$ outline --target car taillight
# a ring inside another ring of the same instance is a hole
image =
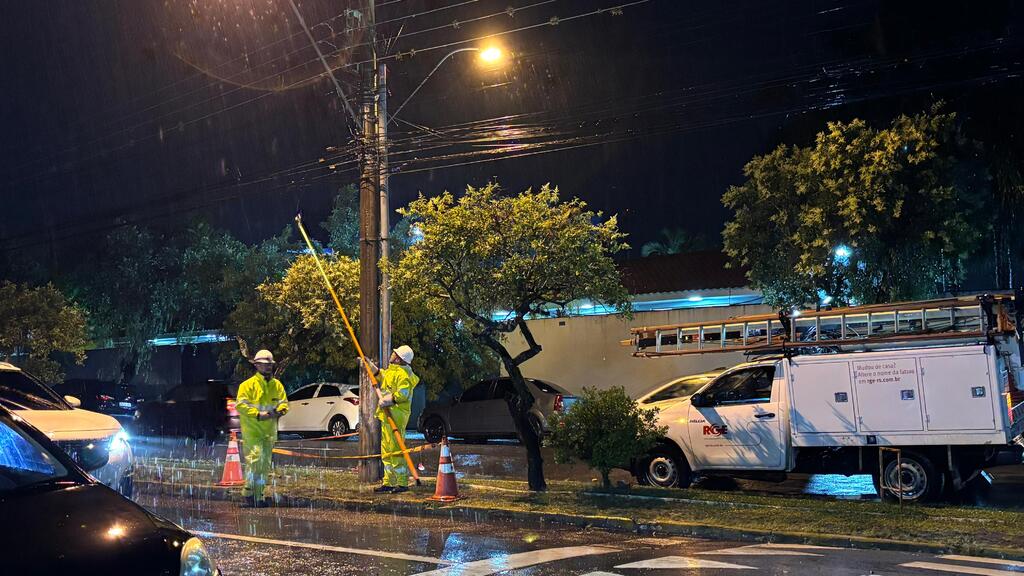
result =
[[[99,394],[101,395],[97,395],[97,399],[101,401],[105,401],[109,402],[114,400],[114,398],[108,395],[107,395]]]
[[[357,397],[344,397],[343,400],[355,406],[359,406],[359,398]]]
[[[564,409],[564,402],[563,395],[559,394],[555,396],[554,405],[554,412],[562,413]]]

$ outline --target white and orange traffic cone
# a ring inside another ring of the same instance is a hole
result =
[[[225,464],[221,481],[216,484],[218,486],[240,486],[244,485],[244,479],[240,460],[237,436],[235,431],[232,430],[226,454]]]
[[[451,502],[459,499],[455,472],[447,437],[444,437],[442,441],[435,494],[428,499],[443,502]]]

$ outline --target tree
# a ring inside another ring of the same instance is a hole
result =
[[[644,244],[641,249],[642,257],[677,254],[706,249],[708,245],[703,235],[692,235],[684,229],[680,228],[669,229],[665,228],[660,231],[663,241],[651,241]]]
[[[643,410],[627,395],[621,386],[600,391],[590,388],[585,388],[580,399],[563,415],[556,414],[551,421],[552,433],[550,440],[557,461],[567,463],[577,459],[583,460],[601,473],[603,486],[610,488],[609,474],[613,468],[628,469],[631,461],[644,455],[667,433],[667,427],[657,427],[657,410]]]
[[[859,120],[829,123],[810,148],[782,145],[770,153],[753,158],[744,168],[746,182],[728,189],[722,202],[736,213],[724,229],[725,250],[737,264],[747,267],[751,284],[763,292],[767,303],[779,307],[800,306],[826,296],[838,304],[867,303],[924,298],[954,289],[963,276],[963,261],[983,236],[986,228],[976,218],[986,197],[985,171],[977,169],[978,149],[959,135],[955,116],[935,108],[929,113],[897,117],[886,128],[876,129]]]
[[[360,229],[359,224],[359,192],[354,185],[348,184],[335,196],[333,208],[326,221],[320,225],[329,233],[328,247],[335,255],[358,258]]]
[[[86,329],[86,317],[83,310],[66,299],[64,295],[51,284],[35,288],[4,281],[0,285],[0,355],[8,362],[15,362],[45,381],[58,382],[63,379],[59,362],[52,357],[56,353],[68,353],[80,364],[84,359],[87,342]]]
[[[400,213],[421,225],[422,240],[408,248],[395,267],[394,282],[409,298],[420,297],[440,317],[452,316],[496,354],[517,388],[517,399],[510,403],[510,410],[527,453],[529,486],[533,490],[545,490],[539,435],[529,419],[529,409],[534,401],[519,366],[542,351],[525,320],[531,315],[547,315],[551,309],[563,310],[573,302],[586,299],[606,304],[623,311],[629,311],[629,299],[611,255],[627,248],[614,216],[601,221],[601,214],[589,211],[580,199],[561,203],[557,189],[547,185],[512,197],[500,196],[496,183],[480,188],[469,187],[458,201],[450,192],[431,199],[421,196]],[[513,357],[504,344],[507,335],[518,329],[527,343],[527,349]]]

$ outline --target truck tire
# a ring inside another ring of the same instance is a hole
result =
[[[641,483],[666,488],[687,488],[691,485],[693,477],[692,472],[685,458],[680,452],[669,447],[657,447],[640,461],[637,472],[638,479]]]
[[[917,452],[907,450],[901,453],[900,463],[902,467],[901,471],[897,473],[897,459],[893,456],[887,458],[884,464],[884,478],[887,488],[882,490],[880,480],[877,474],[872,475],[880,497],[883,501],[894,502],[899,502],[899,486],[901,481],[903,488],[903,501],[913,503],[933,501],[940,498],[944,492],[946,474],[938,471],[930,459],[926,456]]]

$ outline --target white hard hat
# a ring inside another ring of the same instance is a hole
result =
[[[253,359],[252,363],[261,363],[274,364],[274,359],[272,353],[268,350],[264,349],[260,349],[256,354]]]
[[[393,349],[394,353],[398,355],[406,364],[410,364],[414,357],[414,353],[411,347],[407,345],[403,345]]]

